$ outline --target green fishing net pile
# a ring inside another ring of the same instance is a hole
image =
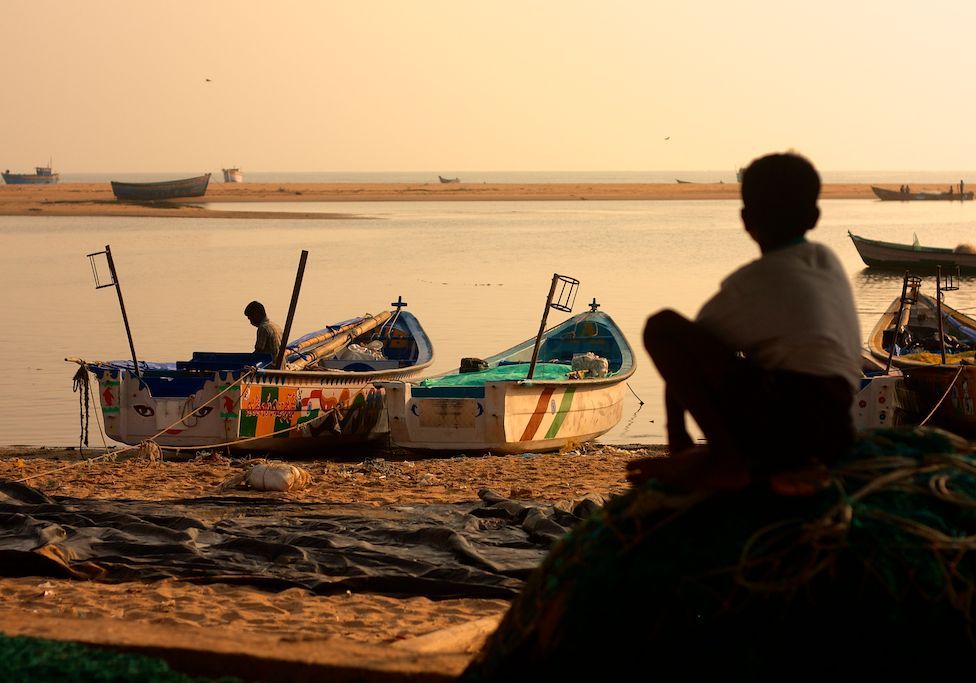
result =
[[[880,430],[863,438],[850,455],[832,469],[832,484],[813,496],[783,497],[760,485],[730,494],[686,494],[649,483],[611,501],[554,547],[462,679],[470,681],[599,676],[621,678],[636,668],[649,680],[717,676],[780,681],[798,678],[903,676],[909,672],[932,674],[972,665],[976,652],[971,630],[976,588],[976,460],[969,453],[968,444],[942,431],[918,430]]]
[[[421,386],[439,387],[452,386],[481,386],[489,382],[509,381],[522,380],[526,378],[529,367],[527,363],[514,364],[497,366],[486,370],[426,379],[420,382]],[[538,363],[533,376],[534,381],[554,380],[559,381],[567,379],[567,375],[572,369],[572,365],[557,363]]]
[[[76,643],[23,637],[0,636],[0,682],[69,683],[204,683],[215,679],[195,678],[173,671],[163,660],[82,646]],[[220,683],[239,683],[238,678],[219,678]]]

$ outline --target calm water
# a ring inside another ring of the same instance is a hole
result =
[[[112,245],[140,360],[187,359],[193,351],[249,351],[255,334],[241,310],[253,298],[265,302],[273,318],[283,323],[301,249],[310,253],[292,337],[354,314],[377,311],[401,295],[423,323],[435,345],[435,372],[451,369],[464,356],[486,356],[535,334],[553,272],[581,279],[575,313],[593,298],[624,328],[638,356],[638,371],[632,379],[623,421],[604,441],[663,443],[662,384],[639,342],[646,315],[667,305],[692,316],[729,271],[758,255],[738,221],[738,201],[591,202],[498,202],[342,204],[341,210],[363,216],[355,220],[280,220],[0,217],[0,269],[5,284],[0,348],[8,369],[0,399],[0,444],[70,445],[78,443],[78,397],[70,390],[76,365],[63,362],[68,355],[92,360],[126,358],[129,354],[114,290],[95,290],[86,254]],[[810,237],[834,247],[851,276],[865,334],[900,289],[900,277],[866,272],[846,233],[910,243],[915,233],[923,245],[946,246],[976,241],[976,205],[955,203],[890,204],[870,200],[822,201],[823,219]],[[976,283],[969,277],[946,301],[960,310],[976,310]],[[335,211],[335,205],[302,203],[297,210]],[[566,315],[553,311],[549,323],[560,322]],[[93,443],[100,443],[93,423]]]

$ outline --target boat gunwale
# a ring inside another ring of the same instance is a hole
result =
[[[164,181],[140,182],[117,181],[113,180],[109,182],[112,186],[130,188],[146,189],[151,188],[163,188],[188,184],[192,181],[200,181],[204,178],[210,177],[212,174],[208,172],[202,175],[179,179]]]
[[[433,363],[433,356],[425,362],[382,370],[364,371],[318,370],[311,371],[307,370],[300,371],[283,369],[256,368],[255,379],[248,383],[259,382],[261,376],[281,378],[291,378],[312,380],[325,378],[341,380],[342,379],[375,381],[383,375],[401,374],[425,369]],[[356,363],[354,359],[349,363]]]
[[[957,255],[968,255],[961,252],[957,252],[953,249],[948,247],[932,247],[922,246],[916,247],[900,243],[890,242],[862,237],[847,231],[856,248],[860,243],[876,246],[886,247],[901,251],[913,253],[933,253]],[[976,254],[968,254],[975,257]]]

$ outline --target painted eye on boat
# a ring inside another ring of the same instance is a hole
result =
[[[213,408],[212,406],[204,406],[194,411],[193,415],[199,418],[205,417],[207,415],[212,412]]]
[[[152,407],[145,405],[139,404],[133,406],[134,410],[142,417],[151,417],[156,413]]]

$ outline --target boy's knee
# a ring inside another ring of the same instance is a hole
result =
[[[665,339],[673,334],[678,329],[687,325],[689,321],[674,310],[666,309],[656,313],[648,318],[646,322],[643,335],[645,347],[649,348],[653,345],[655,340],[661,339]]]

